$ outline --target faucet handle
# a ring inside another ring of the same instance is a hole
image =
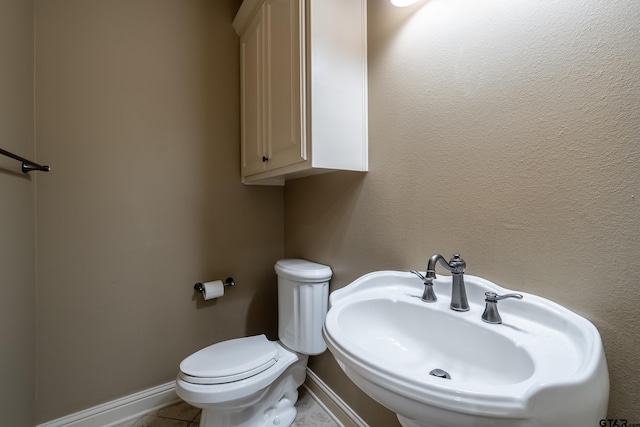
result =
[[[425,285],[424,291],[421,299],[426,302],[437,302],[437,297],[433,289],[433,278],[426,277],[422,275],[422,274],[415,270],[410,270],[410,272],[416,275],[423,280],[423,284]]]
[[[502,320],[500,315],[498,311],[497,302],[503,299],[510,298],[523,299],[523,295],[515,293],[500,295],[494,292],[488,291],[490,292],[485,292],[485,300],[486,304],[485,309],[482,315],[482,320],[488,323],[493,324],[501,324]]]
[[[411,271],[409,272],[414,274],[424,281],[426,281],[427,280],[425,276],[424,276],[419,272],[415,270],[409,270]]]
[[[496,302],[503,299],[510,298],[523,299],[523,295],[515,293],[509,294],[499,295],[494,292],[490,292],[485,292],[486,302]]]

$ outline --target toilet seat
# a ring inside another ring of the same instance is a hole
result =
[[[263,372],[278,362],[279,354],[278,347],[275,342],[269,341],[264,334],[255,336],[234,339],[214,344],[200,350],[183,360],[180,365],[180,377],[183,381],[194,384],[222,384],[240,381]]]

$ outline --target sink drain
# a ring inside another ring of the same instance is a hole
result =
[[[451,379],[451,376],[445,371],[441,369],[433,369],[429,374],[437,377],[447,379]]]

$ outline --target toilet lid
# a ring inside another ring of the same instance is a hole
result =
[[[180,365],[181,377],[188,382],[202,384],[217,384],[238,381],[260,373],[276,363],[278,359],[278,349],[276,343],[268,340],[264,334],[256,336],[234,339],[217,343],[200,350],[183,360]]]

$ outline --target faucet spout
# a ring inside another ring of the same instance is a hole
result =
[[[443,256],[439,254],[432,255],[429,260],[426,271],[426,278],[435,279],[436,275],[435,269],[438,262],[446,269],[452,273],[452,294],[450,306],[451,309],[457,311],[467,311],[470,309],[466,293],[464,281],[464,273],[466,266],[466,262],[456,253],[448,263]]]
[[[426,277],[432,279],[436,278],[436,274],[435,269],[437,262],[440,262],[447,270],[452,271],[449,265],[445,259],[441,254],[435,254],[430,257],[427,266],[426,273]]]

